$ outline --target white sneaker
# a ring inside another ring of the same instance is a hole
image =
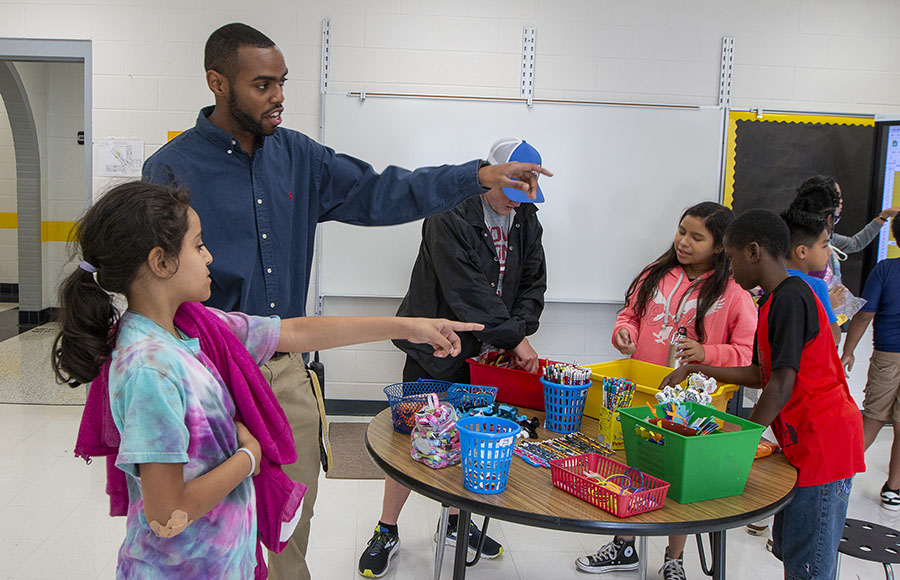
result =
[[[892,490],[888,488],[887,483],[885,483],[881,490],[880,494],[882,507],[888,510],[895,511],[900,510],[900,490]]]

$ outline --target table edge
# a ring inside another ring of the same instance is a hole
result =
[[[736,515],[692,522],[630,522],[627,517],[617,521],[583,520],[543,515],[483,503],[436,488],[397,470],[375,453],[369,440],[368,427],[365,433],[365,444],[367,453],[374,463],[389,476],[410,489],[442,504],[489,517],[535,527],[585,533],[614,533],[624,535],[650,536],[665,535],[686,535],[721,531],[759,521],[777,512],[793,498],[796,487],[792,488],[784,497],[766,507]]]

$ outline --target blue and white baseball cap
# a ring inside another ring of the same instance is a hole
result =
[[[517,162],[542,164],[541,156],[538,151],[524,140],[515,138],[502,138],[494,143],[491,148],[487,160],[492,165],[510,162]],[[522,190],[506,187],[502,188],[509,200],[524,203],[539,203],[544,202],[544,196],[539,185],[536,199],[532,199]]]

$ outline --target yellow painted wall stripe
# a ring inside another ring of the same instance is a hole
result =
[[[729,116],[726,140],[726,155],[723,200],[725,206],[732,207],[734,190],[734,180],[736,145],[736,121],[775,122],[789,122],[794,123],[874,126],[876,121],[871,117],[834,116],[822,115],[773,113],[763,113],[759,117],[756,112],[746,112],[730,111]]]
[[[43,221],[41,224],[41,242],[68,242],[70,234],[77,222],[71,221]],[[0,229],[18,229],[18,218],[16,213],[10,212],[0,212]]]
[[[72,231],[76,222],[68,221],[43,221],[41,224],[41,242],[68,242]]]

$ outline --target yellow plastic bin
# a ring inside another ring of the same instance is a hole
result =
[[[654,395],[659,391],[658,387],[663,378],[673,370],[670,368],[628,358],[609,362],[583,366],[592,370],[592,377],[593,384],[588,392],[584,410],[585,415],[600,420],[603,407],[603,378],[623,378],[635,383],[636,387],[631,407],[644,406],[649,403],[655,406],[658,402]],[[727,403],[738,389],[737,385],[719,383],[716,391],[712,396],[712,407],[725,412]]]

